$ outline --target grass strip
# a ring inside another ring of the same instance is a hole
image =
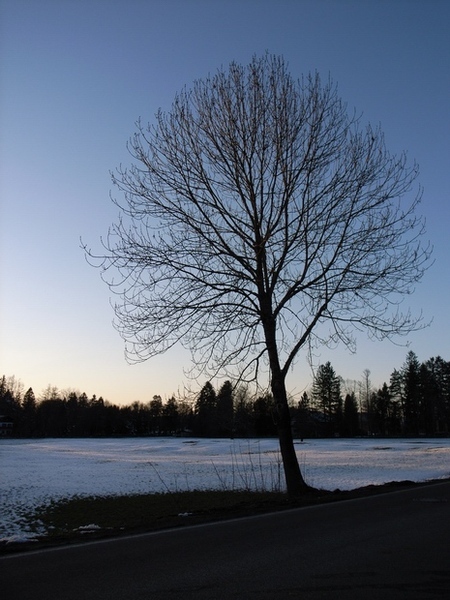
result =
[[[206,521],[258,513],[290,507],[287,495],[277,492],[225,491],[182,491],[184,492],[97,497],[76,497],[51,503],[38,509],[32,519],[41,524],[47,533],[45,537],[48,541],[65,539],[69,541],[84,536],[94,537],[142,531],[152,531],[164,528],[194,524]]]
[[[27,543],[10,543],[0,544],[0,553],[20,552],[40,547],[71,543],[114,536],[155,531],[163,529],[260,514],[293,508],[351,499],[397,490],[442,483],[450,479],[417,483],[406,481],[389,482],[382,485],[371,485],[348,491],[328,491],[311,489],[309,493],[291,501],[286,494],[279,492],[211,490],[116,496],[73,497],[65,500],[55,501],[38,509],[27,517],[31,530],[34,526],[45,533]]]

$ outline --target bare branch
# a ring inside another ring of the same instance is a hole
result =
[[[289,74],[283,59],[267,55],[243,67],[234,63],[177,95],[169,112],[157,112],[154,123],[144,127],[140,121],[128,147],[134,161],[130,168],[118,168],[112,180],[125,199],[119,204],[123,217],[111,229],[97,258],[104,279],[121,300],[115,307],[118,327],[132,356],[141,361],[162,352],[179,342],[192,349],[194,364],[203,372],[230,369],[247,381],[257,377],[264,357],[271,372],[273,397],[286,397],[284,379],[299,350],[313,341],[353,345],[352,328],[365,329],[380,339],[406,334],[422,326],[421,317],[399,312],[400,301],[412,291],[430,263],[430,247],[422,244],[424,222],[416,213],[423,191],[414,188],[418,166],[408,164],[406,155],[393,156],[387,151],[381,129],[362,125],[356,115],[349,115],[331,79],[323,85],[317,73],[296,81]],[[329,334],[323,337],[325,323],[329,323]]]

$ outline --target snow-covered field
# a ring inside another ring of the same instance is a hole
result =
[[[75,496],[128,494],[195,489],[261,489],[270,490],[283,488],[283,478],[277,441],[272,439],[252,440],[201,439],[191,438],[133,438],[129,439],[86,439],[0,440],[0,540],[21,539],[32,536],[26,516],[38,506],[54,500]],[[308,440],[296,443],[297,454],[305,479],[309,484],[322,489],[352,489],[366,485],[405,480],[420,481],[450,477],[450,439],[435,439],[399,440],[335,439],[331,440]]]

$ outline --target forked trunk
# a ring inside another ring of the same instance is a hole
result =
[[[267,270],[263,245],[261,242],[258,246],[263,249],[257,254],[260,287],[259,294],[261,320],[264,331],[267,353],[270,365],[271,379],[271,388],[275,405],[277,429],[288,495],[294,497],[304,494],[310,489],[303,477],[299,465],[294,446],[291,426],[291,422],[285,382],[285,376],[280,365],[276,334],[276,320],[273,313],[270,294],[265,291],[263,283],[265,279],[264,274]]]

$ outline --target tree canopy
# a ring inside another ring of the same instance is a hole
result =
[[[180,341],[192,350],[194,366],[213,375],[219,372],[257,381],[262,365],[268,365],[283,458],[292,463],[297,462],[290,439],[285,378],[299,350],[307,345],[342,341],[352,348],[352,328],[363,328],[380,338],[409,333],[420,325],[420,317],[398,310],[401,298],[412,291],[429,263],[430,249],[422,243],[423,221],[416,213],[422,190],[413,187],[418,173],[417,165],[408,163],[406,155],[393,156],[387,151],[381,129],[361,124],[361,119],[349,113],[333,82],[313,73],[297,81],[290,75],[283,58],[266,54],[244,66],[235,63],[179,92],[169,112],[158,111],[153,122],[145,127],[140,121],[128,147],[135,162],[128,168],[119,168],[112,177],[124,200],[116,200],[123,217],[111,228],[99,260],[106,282],[122,298],[116,305],[117,325],[126,342],[130,357],[139,361],[161,353]],[[294,468],[293,480],[299,480],[299,469]]]

